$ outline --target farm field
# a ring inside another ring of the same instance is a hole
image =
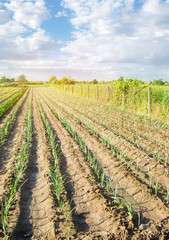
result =
[[[0,238],[5,239],[123,239],[169,239],[169,128],[168,123],[152,120],[144,116],[128,113],[111,106],[64,93],[52,88],[42,87],[34,87],[32,88],[22,88],[0,91],[0,98],[6,96],[0,104],[0,189],[1,205]]]

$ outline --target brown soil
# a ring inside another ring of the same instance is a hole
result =
[[[112,215],[110,210],[106,203],[106,201],[100,193],[99,195],[99,189],[95,186],[94,188],[94,179],[92,180],[93,173],[91,171],[78,145],[74,141],[63,127],[60,122],[56,120],[56,119],[50,111],[46,104],[43,101],[43,105],[48,118],[50,120],[51,124],[55,130],[55,132],[60,143],[62,153],[61,166],[61,170],[62,174],[67,176],[68,185],[67,183],[67,189],[72,207],[75,207],[75,212],[73,216],[74,221],[76,229],[81,232],[87,232],[91,231],[95,233],[98,233],[105,237],[113,233],[117,233],[117,228],[120,227],[119,222],[116,217]]]
[[[160,187],[159,195],[164,199],[168,198],[167,197],[167,187],[169,184],[169,173],[168,168],[165,167],[164,164],[160,164],[157,160],[149,156],[144,152],[122,138],[118,136],[117,136],[112,132],[99,125],[95,123],[89,119],[63,103],[61,103],[61,107],[62,106],[72,114],[80,119],[83,123],[87,123],[94,127],[100,135],[100,137],[103,133],[113,144],[116,148],[118,148],[120,152],[125,154],[132,162],[131,170],[141,179],[142,179],[143,173],[145,176],[144,181],[148,186],[150,185],[149,180],[149,174],[152,174],[152,178],[153,182],[151,185],[153,189],[154,186],[156,181],[158,180],[158,184],[163,187]],[[136,167],[135,167],[138,163],[138,171],[136,171]]]
[[[26,110],[28,106],[28,96],[27,98],[22,105],[16,117],[16,120],[13,126],[9,135],[1,145],[0,148],[0,172],[1,176],[0,181],[0,195],[2,196],[5,189],[5,185],[14,168],[15,168],[14,161],[17,157],[17,152],[19,149],[22,142],[22,135],[24,131],[25,120],[26,114]]]
[[[33,103],[32,107],[33,119],[33,131],[30,149],[20,188],[17,193],[15,201],[9,212],[8,220],[11,232],[9,239],[13,240],[34,239],[38,240],[81,239],[105,240],[116,239],[169,239],[169,209],[164,199],[167,188],[162,188],[160,194],[162,195],[155,196],[148,184],[148,180],[141,181],[139,177],[145,172],[148,164],[153,176],[158,175],[159,183],[165,180],[168,184],[168,170],[161,164],[158,165],[155,159],[148,157],[123,139],[118,137],[98,124],[93,122],[64,103],[61,105],[71,112],[71,114],[67,113],[55,104],[51,102],[53,106],[61,115],[67,119],[79,135],[85,142],[91,153],[97,157],[97,160],[101,165],[106,177],[112,180],[112,188],[118,187],[118,196],[123,196],[125,187],[127,191],[126,200],[136,204],[135,209],[137,212],[132,220],[129,215],[126,208],[122,209],[111,199],[112,193],[110,192],[107,196],[105,188],[98,185],[98,181],[91,167],[79,146],[56,117],[36,89],[33,89]],[[16,120],[12,127],[12,130],[0,147],[0,172],[1,176],[0,183],[1,198],[6,187],[10,181],[10,177],[15,171],[18,155],[22,147],[25,125],[26,113],[28,108],[29,94],[22,105],[16,116]],[[60,175],[66,177],[64,186],[61,195],[67,209],[73,212],[69,213],[70,227],[63,214],[59,208],[55,194],[51,190],[53,186],[48,174],[52,168],[53,158],[51,149],[45,129],[38,107],[36,96],[38,96],[48,120],[56,136],[56,142],[60,148]],[[71,116],[72,113],[79,118],[85,123],[90,123],[97,129],[100,134],[104,132],[120,149],[126,150],[128,155],[133,162],[137,160],[136,155],[140,157],[140,170],[138,173],[133,166],[130,172],[121,162],[116,155],[86,129],[85,125],[77,123]],[[0,236],[2,236],[2,227],[0,223]],[[63,101],[58,100],[59,104]],[[140,220],[140,226],[137,225]]]
[[[0,105],[4,104],[4,103],[18,93],[23,89],[21,89],[19,90],[8,97],[1,101],[0,100]]]
[[[113,112],[110,107],[105,106],[107,105],[91,104],[91,105],[86,101],[79,100],[78,102],[76,98],[76,100],[68,96],[68,99],[64,99],[64,98],[61,94],[57,93],[58,95],[58,101],[62,100],[62,102],[66,103],[70,106],[71,105],[74,109],[78,109],[78,111],[85,112],[91,116],[95,118],[97,117],[97,120],[101,120],[104,123],[106,118],[106,123],[110,128],[115,129],[120,129],[127,138],[129,135],[132,141],[135,137],[137,132],[137,134],[139,139],[142,146],[148,147],[149,145],[150,151],[154,151],[154,150],[158,145],[158,148],[162,148],[163,149],[165,153],[165,146],[169,146],[169,141],[167,144],[167,139],[165,138],[169,136],[169,130],[164,125],[160,128],[156,126],[156,121],[154,121],[148,122],[148,119],[145,123],[139,119],[133,119],[129,121],[128,117],[121,113],[116,111]],[[56,97],[56,93],[55,95],[52,97]]]
[[[15,108],[17,104],[20,100],[22,98],[27,94],[27,90],[20,99],[15,102],[11,108],[7,110],[7,112],[0,117],[0,129],[4,129],[3,128],[5,125],[7,121],[10,117],[14,108]],[[24,102],[26,100],[25,98]]]
[[[13,227],[14,229],[11,239],[19,239],[17,240],[26,239],[48,239],[50,240],[55,239],[55,235],[54,220],[55,213],[52,208],[53,208],[53,201],[50,193],[49,182],[47,175],[49,173],[48,164],[48,159],[51,157],[50,152],[46,143],[45,133],[35,101],[33,98],[33,111],[34,133],[32,137],[32,145],[30,157],[25,172],[25,178],[26,182],[21,188],[20,192],[18,209],[14,210],[16,214],[13,217],[12,222],[16,222]]]
[[[98,160],[100,161],[105,172],[107,176],[113,176],[113,181],[121,187],[119,188],[124,188],[127,184],[127,188],[128,198],[132,197],[132,198],[136,204],[136,208],[143,213],[143,219],[142,223],[146,223],[150,221],[154,221],[157,222],[167,217],[169,213],[168,208],[166,208],[163,202],[159,199],[153,196],[148,188],[143,184],[139,182],[135,176],[129,173],[122,167],[121,168],[116,158],[112,156],[112,153],[103,146],[89,133],[81,126],[76,122],[66,113],[60,110],[62,116],[66,117],[71,123],[74,128],[77,132],[79,136],[85,139],[88,148],[96,155]],[[119,170],[120,167],[120,172]]]

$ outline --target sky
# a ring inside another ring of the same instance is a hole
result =
[[[48,81],[53,74],[60,80],[63,76],[70,77],[78,81],[91,81],[95,79],[102,81],[117,80],[120,76],[149,81],[161,78],[166,81],[169,81],[169,0],[0,0],[0,77],[4,76],[17,78],[20,74],[24,74],[29,81]]]

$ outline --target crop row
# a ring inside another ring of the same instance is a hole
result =
[[[5,136],[8,134],[9,130],[10,129],[12,124],[14,123],[15,117],[26,97],[28,92],[28,91],[27,89],[27,93],[22,97],[18,103],[14,108],[12,111],[12,112],[9,117],[6,121],[4,125],[0,130],[0,141],[2,142]]]
[[[67,102],[66,106],[67,105],[80,114],[84,115],[91,120],[97,124],[99,124],[105,128],[112,132],[117,136],[121,137],[125,140],[132,144],[139,149],[143,151],[151,157],[155,158],[160,162],[167,164],[169,156],[168,147],[169,143],[167,143],[167,137],[166,140],[161,140],[160,136],[154,140],[152,137],[153,134],[154,136],[154,132],[150,133],[148,138],[148,134],[147,133],[145,137],[145,132],[151,132],[147,130],[146,129],[141,131],[137,130],[137,126],[134,122],[132,128],[130,127],[126,128],[126,125],[124,124],[124,120],[119,118],[115,119],[113,119],[111,115],[107,116],[106,112],[102,112],[100,108],[98,112],[96,107],[92,110],[90,112],[90,107],[84,107],[85,103],[85,102],[80,104],[82,105],[75,106],[71,104],[71,99],[67,100],[64,100],[64,106],[66,101]],[[62,97],[59,95],[59,102]],[[120,120],[121,120],[123,124],[119,124]],[[63,104],[63,99],[62,102]]]
[[[65,176],[62,176],[60,172],[60,152],[61,152],[60,148],[57,143],[56,138],[54,134],[54,132],[51,126],[49,121],[45,115],[45,113],[39,100],[40,99],[37,99],[40,113],[46,130],[50,146],[54,160],[52,164],[50,169],[49,174],[52,184],[51,190],[54,195],[56,196],[57,202],[60,208],[60,209],[66,220],[68,225],[68,230],[70,233],[70,216],[71,212],[75,209],[68,210],[70,209],[67,209],[66,205],[61,194],[62,194],[63,189],[65,184]]]
[[[18,88],[14,87],[0,87],[0,98],[7,94],[11,93],[17,89],[20,89],[17,87]]]
[[[22,90],[17,94],[8,100],[2,105],[0,107],[0,117],[10,108],[11,108],[18,99],[20,99],[20,97],[24,94],[27,89],[28,88],[26,88]]]
[[[20,91],[21,90],[17,88],[17,89],[12,90],[14,91],[9,92],[6,94],[0,97],[0,102],[7,100],[9,98],[16,93]]]
[[[47,105],[53,114],[61,124],[68,132],[70,135],[78,145],[82,152],[85,158],[86,162],[90,167],[92,171],[92,175],[94,175],[96,180],[95,186],[97,189],[98,183],[106,199],[108,199],[112,206],[114,203],[117,207],[117,203],[121,208],[127,209],[127,211],[132,218],[135,213],[134,209],[135,205],[130,197],[129,203],[126,198],[127,191],[126,187],[121,197],[118,194],[118,190],[117,186],[113,190],[112,183],[114,180],[109,177],[107,177],[98,161],[96,157],[88,148],[84,140],[80,137],[78,135],[71,126],[71,124],[64,118],[62,118],[50,104],[46,102]],[[51,124],[47,118],[45,112],[47,107],[42,106],[39,102],[39,107],[41,114],[47,133],[50,145],[53,146],[52,151],[54,156],[56,151],[56,163],[51,164],[59,167],[60,163],[63,166],[64,163],[59,161],[60,160],[58,157],[61,153],[61,149],[60,149],[56,140],[54,139],[56,138],[53,130]],[[50,175],[51,179],[55,186],[55,190],[54,192],[59,198],[60,205],[62,211],[64,204],[60,198],[60,192],[62,184],[63,176],[59,178],[58,175],[58,170],[53,172],[52,176]],[[69,215],[76,208],[70,203],[71,207],[71,211],[65,211],[69,214],[66,214],[66,220]],[[74,181],[73,186],[77,184]],[[53,170],[57,168],[54,166]],[[53,118],[53,122],[57,122],[54,120]],[[55,148],[56,145],[56,150]],[[67,186],[67,182],[66,183]]]
[[[120,109],[117,109],[115,105],[107,105],[99,103],[94,102],[89,100],[79,98],[72,96],[70,96],[67,94],[60,93],[55,90],[51,89],[47,89],[45,93],[49,93],[54,96],[58,96],[60,99],[64,100],[65,104],[67,102],[70,104],[74,104],[78,108],[87,108],[89,112],[94,113],[97,115],[101,115],[102,116],[106,114],[108,116],[113,120],[113,119],[117,120],[122,124],[126,124],[125,126],[126,128],[128,124],[135,127],[139,126],[142,130],[143,126],[147,131],[149,129],[155,132],[163,132],[165,136],[165,127],[168,128],[168,124],[163,122],[157,121],[152,120],[144,115],[136,115],[132,113],[129,113]]]
[[[106,175],[101,168],[101,165],[98,164],[96,156],[93,156],[90,151],[87,147],[85,143],[72,128],[69,122],[68,122],[60,116],[52,106],[51,107],[49,103],[48,102],[49,106],[54,113],[57,118],[61,121],[64,126],[69,132],[75,140],[76,141],[77,141],[86,157],[90,163],[98,179],[103,186],[105,184],[107,189],[107,193],[112,190],[113,196],[111,197],[117,200],[115,201],[118,201],[120,205],[121,206],[125,205],[124,202],[126,203],[126,206],[128,206],[129,212],[132,211],[131,216],[133,212],[133,206],[131,202],[131,197],[128,202],[125,198],[126,194],[126,186],[124,189],[124,193],[117,197],[117,184],[115,188],[116,189],[111,189],[112,187],[112,181],[113,183],[114,179],[107,178]],[[108,147],[112,147],[113,150],[118,151],[118,150],[113,148],[110,143],[108,143]],[[96,131],[94,129],[94,135],[97,135]],[[104,141],[104,138],[102,138],[102,141]],[[78,118],[78,122],[80,121]],[[88,127],[89,129],[89,124]]]
[[[141,165],[140,165],[138,160],[134,161],[126,155],[126,153],[122,151],[111,142],[113,141],[103,134],[100,134],[97,129],[88,123],[84,122],[76,116],[71,112],[70,112],[62,106],[55,101],[53,100],[54,103],[67,113],[80,124],[92,133],[99,141],[104,143],[105,145],[106,143],[107,148],[112,150],[113,153],[115,153],[121,163],[121,165],[125,165],[129,171],[133,171],[132,170],[134,166],[134,170],[133,170],[135,174],[140,180],[141,181],[147,182],[148,186],[154,191],[155,195],[158,195],[160,189],[164,191],[166,195],[166,201],[168,205],[169,197],[169,189],[168,184],[166,187],[166,180],[165,178],[165,182],[161,182],[156,176],[154,178],[152,172],[150,171],[150,167],[148,163],[146,171],[145,173],[144,170]]]
[[[160,181],[156,178],[153,179],[150,169],[146,168],[147,169],[145,173],[145,171],[141,171],[143,174],[141,177],[140,170],[140,165],[139,167],[138,163],[134,163],[122,152],[117,149],[106,137],[107,136],[102,135],[92,126],[85,122],[85,123],[81,121],[82,120],[76,117],[78,116],[73,116],[69,111],[69,115],[76,120],[76,122],[87,129],[101,142],[102,142],[107,145],[108,149],[112,149],[110,150],[113,151],[119,159],[120,167],[120,168],[122,171],[126,165],[126,171],[130,172],[131,176],[133,175],[141,184],[142,182],[145,187],[147,184],[147,188],[148,188],[152,189],[152,193],[154,193],[154,195],[159,197],[166,203],[168,202],[168,188],[164,186],[161,186],[161,183],[158,182]],[[162,191],[164,195],[165,192],[165,199],[164,196],[161,198]],[[130,203],[130,198],[128,198],[128,203]],[[71,118],[68,117],[69,121]],[[124,193],[125,191],[125,186],[124,188]],[[76,126],[73,123],[74,127]],[[114,190],[115,192],[115,188],[116,188],[115,186]]]
[[[6,191],[1,200],[1,217],[3,229],[4,237],[3,239],[6,240],[8,237],[10,233],[11,229],[9,228],[8,217],[9,212],[13,204],[15,203],[16,195],[19,189],[20,184],[21,185],[23,173],[25,169],[26,162],[29,156],[29,150],[31,142],[32,130],[32,98],[30,98],[28,111],[27,112],[27,116],[25,122],[25,133],[23,137],[23,144],[21,150],[18,154],[18,159],[19,159],[16,163],[15,171],[11,174],[11,177],[10,182],[8,186],[6,186]]]

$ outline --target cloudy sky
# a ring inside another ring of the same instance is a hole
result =
[[[64,76],[70,76],[77,80],[92,80],[95,78],[100,81],[116,79],[121,76],[134,78],[135,77],[144,81],[162,78],[169,81],[169,0],[0,0],[0,76],[16,77],[21,74],[25,74],[28,80],[39,81],[39,80],[46,81],[53,75],[60,79]]]

